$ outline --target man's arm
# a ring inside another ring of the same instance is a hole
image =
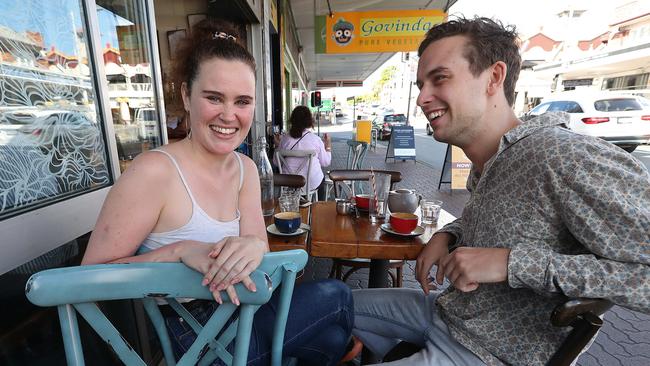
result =
[[[453,250],[457,244],[462,243],[462,217],[460,217],[455,220],[449,223],[435,233],[446,233],[451,234],[454,238],[449,243],[449,251]]]
[[[570,297],[606,298],[617,304],[650,314],[650,176],[642,165],[621,149],[602,148],[598,151],[593,151],[594,145],[580,155],[571,157],[575,163],[573,173],[559,176],[561,183],[557,185],[555,203],[562,214],[564,223],[576,240],[584,246],[586,254],[559,253],[533,245],[515,245],[509,254],[508,271],[508,282],[511,287],[527,287],[540,292],[562,293]]]

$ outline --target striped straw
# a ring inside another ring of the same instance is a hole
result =
[[[378,212],[378,198],[375,181],[375,176],[372,166],[371,169],[371,174],[370,178],[371,182],[371,186],[373,194],[373,198],[375,210],[375,213],[377,216]]]

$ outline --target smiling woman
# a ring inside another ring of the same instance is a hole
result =
[[[255,98],[255,60],[240,42],[241,38],[232,25],[212,19],[205,19],[196,25],[189,36],[180,42],[174,62],[190,132],[185,139],[139,155],[112,188],[103,207],[83,260],[82,264],[138,262],[182,262],[203,275],[202,286],[208,286],[216,302],[193,300],[185,305],[197,319],[205,321],[222,302],[223,290],[237,306],[239,301],[233,286],[240,282],[251,291],[257,291],[249,276],[269,250],[260,201],[260,185],[256,167],[251,159],[234,151],[246,137],[253,121]],[[304,284],[296,288],[292,302],[292,317],[288,320],[286,338],[295,340],[284,345],[285,355],[303,359],[306,364],[333,365],[341,358],[351,331],[351,297],[349,289],[339,282],[326,280]],[[276,295],[256,312],[248,359],[254,364],[269,365],[273,320],[279,297]],[[164,311],[168,330],[176,356],[185,352],[195,339],[186,335],[192,331],[177,315]]]

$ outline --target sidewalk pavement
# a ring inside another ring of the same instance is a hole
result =
[[[577,366],[613,366],[617,365],[632,366],[650,366],[650,315],[644,314],[616,306],[605,315],[605,323],[591,348],[578,359]],[[443,201],[443,209],[458,217],[462,214],[462,210],[470,194],[466,191],[451,191],[448,184],[443,184],[440,190],[437,189],[440,176],[440,171],[422,163],[410,161],[403,162],[390,159],[385,163],[386,148],[378,143],[376,151],[369,150],[363,164],[364,169],[395,170],[401,171],[403,179],[396,187],[414,189],[424,197]],[[346,125],[321,126],[321,133],[329,131],[332,138],[332,165],[324,170],[345,169],[348,149],[346,142],[351,136],[351,123]],[[303,275],[303,279],[312,279],[327,278],[331,268],[331,259],[311,258]],[[403,287],[419,289],[419,285],[415,279],[415,261],[407,261],[403,272]],[[368,269],[361,269],[350,276],[346,282],[353,289],[366,288],[368,281]]]

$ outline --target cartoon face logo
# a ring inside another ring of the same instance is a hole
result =
[[[332,37],[338,45],[346,45],[352,40],[353,36],[354,27],[352,23],[348,22],[341,18],[334,25],[332,29],[334,33]]]

